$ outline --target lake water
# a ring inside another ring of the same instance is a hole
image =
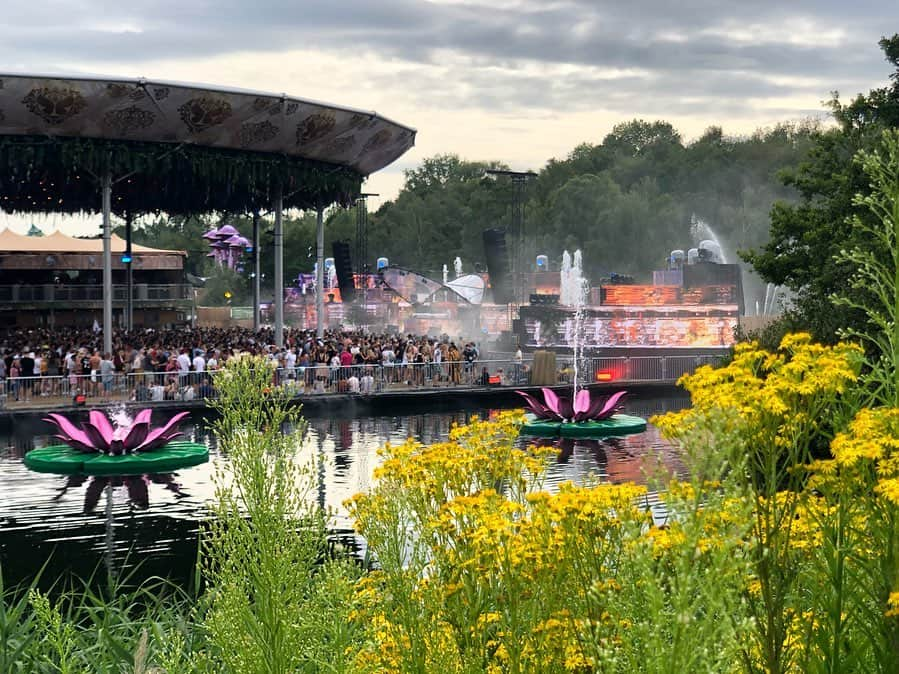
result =
[[[207,503],[214,497],[213,472],[216,462],[228,460],[218,452],[206,418],[199,414],[182,426],[188,437],[210,447],[211,462],[167,475],[147,477],[109,478],[68,477],[30,472],[21,461],[27,450],[53,443],[49,426],[38,418],[19,420],[0,429],[0,567],[6,585],[30,579],[45,565],[44,578],[54,579],[70,571],[84,578],[107,567],[120,575],[139,567],[139,577],[157,575],[188,583],[196,560],[198,523],[207,515]],[[412,436],[425,444],[445,440],[453,423],[463,423],[473,415],[488,416],[490,408],[448,410],[408,415],[354,417],[335,409],[331,415],[308,417],[309,430],[301,451],[324,458],[317,479],[317,499],[332,511],[334,535],[351,536],[352,523],[342,505],[347,498],[372,487],[372,474],[379,461],[377,450],[386,442],[399,443]],[[580,483],[593,479],[612,482],[643,481],[648,459],[679,475],[684,471],[677,452],[650,424],[645,433],[597,442],[582,441],[563,447],[559,459],[550,464],[546,482],[548,490],[567,480]],[[630,398],[624,411],[644,417],[689,405],[685,396]],[[656,498],[650,493],[645,504],[659,514]]]

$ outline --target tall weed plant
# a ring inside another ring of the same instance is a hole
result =
[[[297,407],[293,407],[286,393],[272,385],[273,371],[263,358],[232,359],[217,378],[219,418],[213,426],[226,460],[217,464],[215,473],[216,499],[210,524],[202,539],[202,573],[207,586],[208,609],[202,621],[218,670],[238,674],[283,674],[307,671],[340,671],[352,636],[340,616],[345,607],[334,599],[350,593],[352,568],[329,558],[326,519],[315,498],[315,459],[303,460],[300,451],[305,428]]]
[[[866,375],[875,401],[895,407],[899,406],[899,129],[887,129],[883,134],[880,145],[873,151],[861,151],[854,160],[861,165],[872,189],[868,195],[857,195],[854,201],[856,205],[865,208],[874,216],[870,219],[852,218],[850,225],[873,244],[864,249],[858,247],[841,251],[837,259],[853,269],[850,290],[833,297],[836,302],[864,312],[874,328],[867,332],[847,329],[843,331],[847,338],[856,339],[869,347],[868,371]]]

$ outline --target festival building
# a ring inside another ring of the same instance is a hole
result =
[[[5,229],[0,232],[0,324],[10,327],[66,326],[81,327],[103,323],[103,239],[70,237],[58,231],[46,236],[27,236]],[[193,288],[185,281],[184,264],[186,252],[158,249],[131,244],[131,306],[127,301],[129,284],[127,264],[121,259],[126,249],[126,242],[113,234],[111,238],[113,290],[113,324],[123,328],[130,307],[135,328],[172,326],[188,320],[194,299]]]

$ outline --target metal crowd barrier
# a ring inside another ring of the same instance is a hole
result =
[[[414,390],[447,389],[458,387],[519,387],[531,385],[532,360],[495,359],[462,362],[356,365],[338,367],[322,364],[272,369],[272,385],[284,387],[297,396],[337,393],[368,395]],[[108,402],[132,402],[191,401],[216,397],[215,372],[187,372],[170,371],[58,376],[8,378],[0,381],[0,407],[19,407]],[[674,383],[682,376],[693,372],[702,365],[720,363],[724,356],[707,355],[695,356],[586,357],[578,361],[578,380],[584,383]],[[571,383],[574,371],[574,359],[564,356],[557,358],[557,384]]]

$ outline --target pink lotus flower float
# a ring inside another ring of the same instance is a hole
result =
[[[596,396],[588,389],[582,389],[573,396],[558,393],[547,387],[541,389],[543,401],[523,391],[515,391],[525,399],[529,415],[522,429],[524,433],[546,437],[560,435],[564,437],[599,437],[611,435],[623,435],[645,431],[646,423],[642,418],[620,413],[622,400],[627,392],[621,391],[608,396]]]
[[[109,418],[100,410],[90,410],[89,421],[82,423],[80,429],[66,418],[58,414],[49,414],[45,420],[55,425],[60,432],[54,437],[80,452],[100,452],[105,454],[114,455],[151,451],[162,447],[183,434],[178,429],[178,425],[190,412],[183,412],[176,414],[163,426],[150,430],[151,409],[144,409],[136,415],[130,426],[120,426],[114,427]]]
[[[205,445],[179,439],[183,434],[178,427],[189,412],[177,413],[163,425],[151,429],[151,409],[139,411],[132,421],[124,414],[116,415],[116,425],[100,410],[90,410],[88,421],[77,425],[62,415],[51,414],[44,420],[55,426],[58,431],[53,437],[64,443],[35,449],[27,453],[23,461],[27,467],[38,472],[78,475],[135,475],[151,473],[164,473],[208,461],[208,449]]]

